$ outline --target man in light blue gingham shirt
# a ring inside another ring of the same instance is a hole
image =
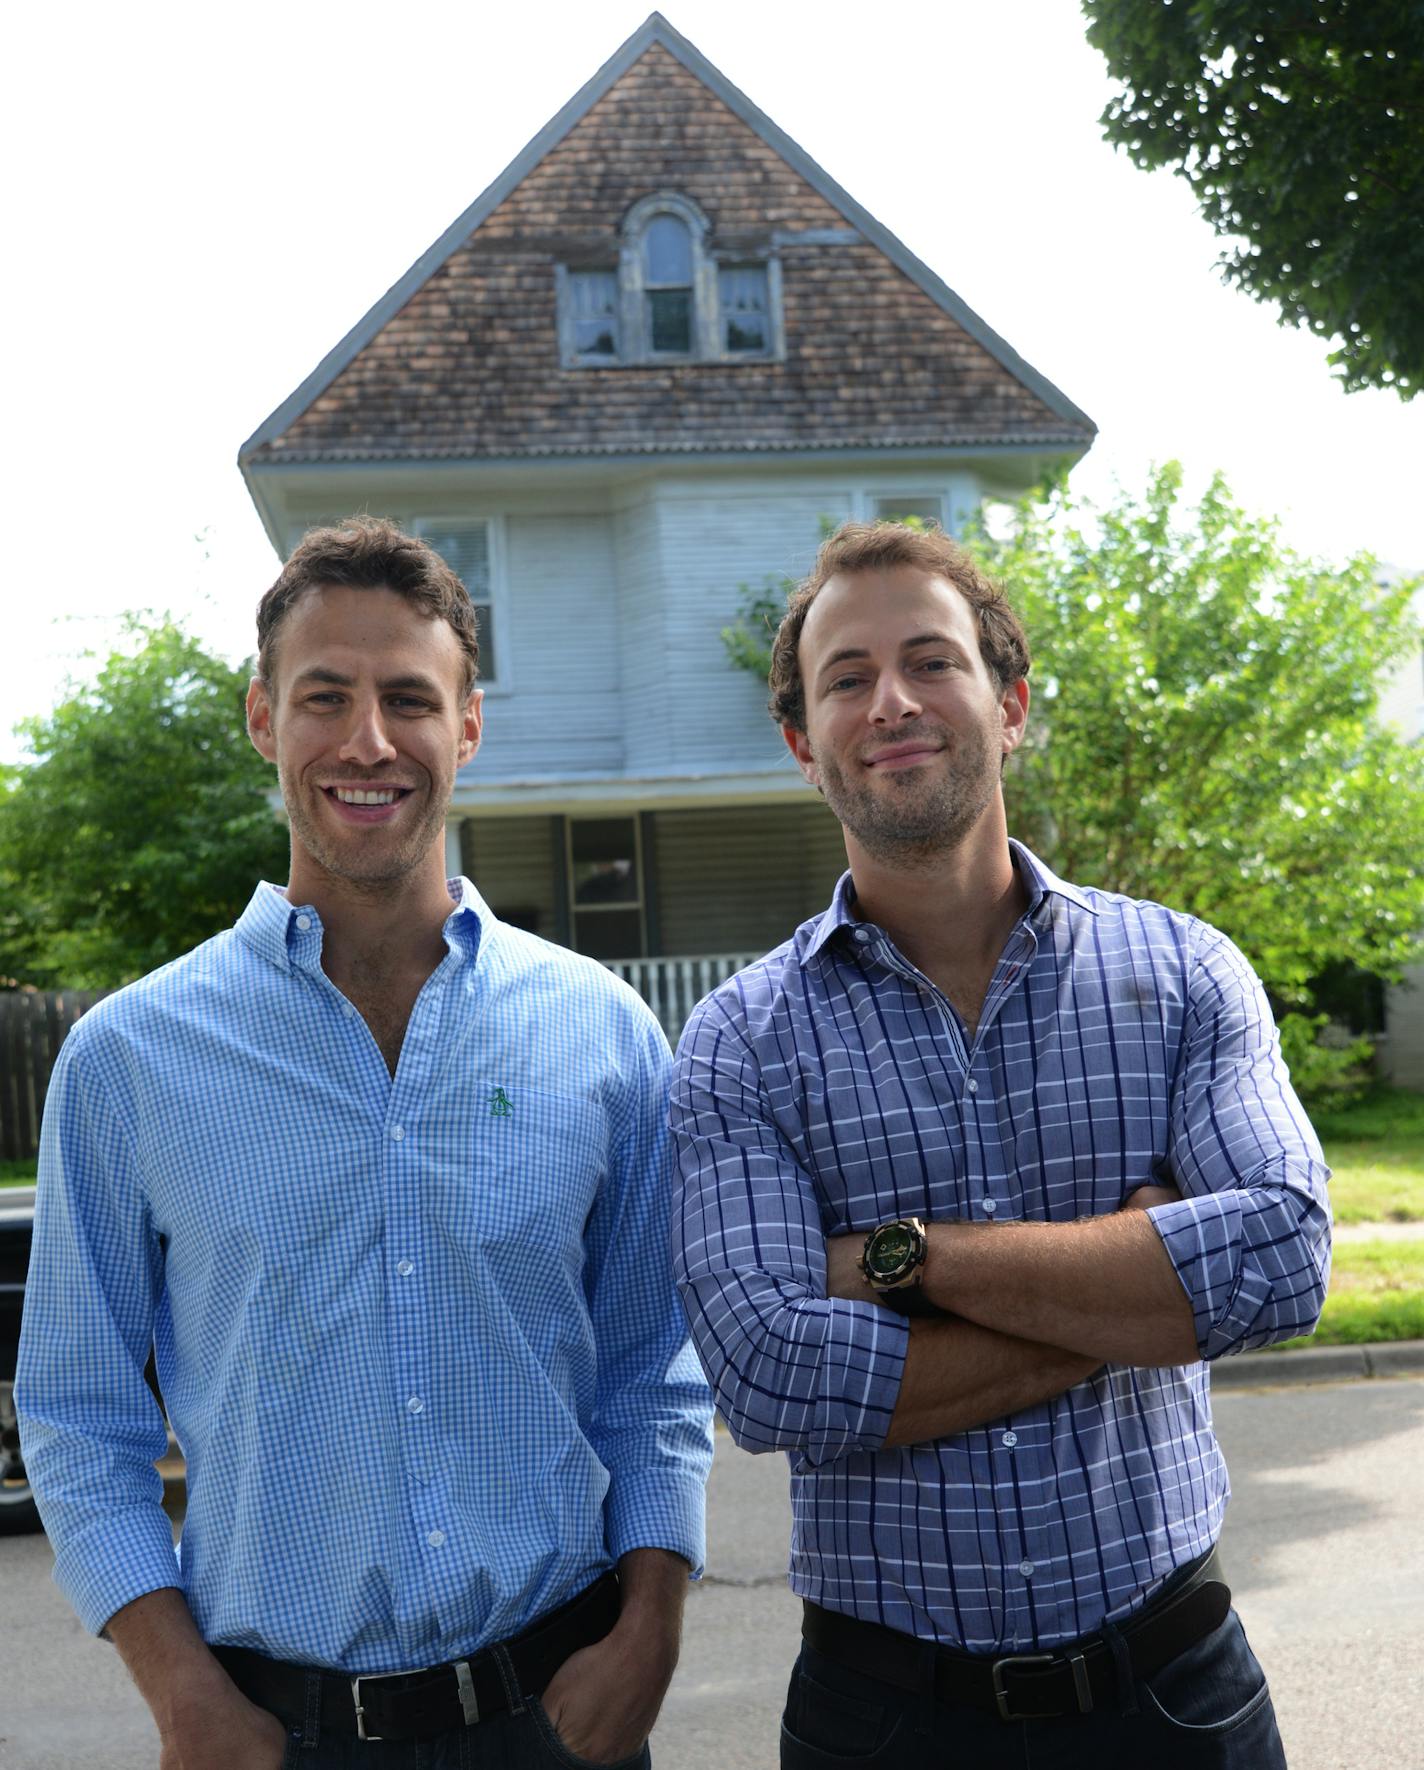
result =
[[[604,967],[497,921],[468,880],[443,878],[443,819],[453,773],[478,742],[472,623],[463,588],[436,556],[383,523],[359,522],[308,537],[262,604],[260,678],[249,707],[254,742],[277,762],[294,835],[291,886],[260,885],[235,928],[95,1007],[64,1043],[49,1093],[18,1387],[26,1461],[56,1555],[56,1577],[88,1628],[113,1635],[183,1765],[321,1765],[359,1730],[423,1750],[458,1729],[458,1762],[543,1763],[551,1751],[638,1764],[673,1662],[682,1593],[701,1564],[711,1411],[668,1272],[667,1046],[650,1010]],[[151,1345],[170,1419],[187,1459],[188,1509],[176,1560],[155,1468],[166,1431],[143,1374]],[[413,1691],[380,1679],[440,1667]],[[599,1598],[618,1567],[624,1608]]]
[[[1067,883],[1007,833],[999,767],[1025,731],[1027,643],[1003,597],[943,535],[851,525],[830,540],[778,633],[771,686],[788,742],[845,827],[850,866],[828,910],[701,1003],[682,1035],[671,1102],[680,1158],[674,1261],[700,1352],[727,1424],[745,1448],[789,1452],[792,1472],[791,1585],[805,1600],[805,1646],[792,1679],[781,1743],[784,1770],[839,1764],[937,1770],[947,1763],[1136,1770],[1153,1763],[1278,1770],[1284,1762],[1266,1687],[1211,1558],[1228,1494],[1203,1362],[1312,1330],[1329,1270],[1328,1170],[1287,1078],[1262,990],[1233,944],[1191,916]]]

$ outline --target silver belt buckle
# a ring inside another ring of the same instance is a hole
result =
[[[357,1739],[363,1741],[379,1741],[382,1737],[367,1732],[365,1725],[365,1713],[361,1698],[360,1688],[364,1676],[359,1675],[351,1679],[351,1687],[356,1719]]]

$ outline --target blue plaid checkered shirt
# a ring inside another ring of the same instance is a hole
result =
[[[353,1672],[397,1671],[446,1661],[518,1632],[637,1546],[673,1549],[700,1569],[712,1411],[668,1270],[667,1044],[647,1007],[603,967],[496,921],[467,881],[455,880],[443,959],[415,1003],[394,1080],[365,1022],[322,971],[320,917],[264,884],[234,929],[93,1008],[64,1043],[49,1092],[17,1394],[26,1459],[56,1556],[56,1578],[89,1629],[147,1590],[180,1585],[206,1640]],[[153,1464],[167,1437],[142,1373],[151,1341],[172,1424],[187,1458],[188,1508],[177,1562]]]
[[[872,925],[856,922],[849,874],[826,913],[703,1001],[684,1032],[671,1100],[681,1170],[674,1208],[674,1262],[701,1356],[723,1416],[743,1447],[788,1450],[792,1471],[792,1588],[820,1605],[976,1653],[1054,1647],[1131,1613],[1174,1568],[1215,1542],[1229,1488],[1212,1426],[1207,1364],[1165,1369],[1109,1366],[1051,1401],[927,1444],[884,1450],[907,1344],[907,1322],[874,1304],[826,1299],[825,1238],[894,1218],[1064,1221],[1116,1211],[1138,1185],[1170,1180],[1184,1197],[1150,1212],[1191,1303],[1204,1361],[1311,1330],[1319,1313],[1329,1267],[1328,1169],[1289,1083],[1262,989],[1239,952],[1215,929],[1156,905],[1069,886],[1017,843],[1013,848],[1030,903],[1003,950],[972,1041],[947,999]]]

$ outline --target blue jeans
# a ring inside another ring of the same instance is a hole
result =
[[[536,1696],[524,1696],[517,1709],[430,1739],[415,1742],[363,1741],[346,1732],[322,1727],[320,1683],[309,1679],[309,1700],[305,1715],[278,1715],[289,1732],[281,1770],[605,1770],[566,1750]],[[650,1752],[646,1743],[640,1751],[607,1770],[650,1770]]]
[[[980,1708],[942,1705],[929,1698],[865,1676],[804,1646],[792,1675],[781,1735],[781,1770],[999,1770],[1245,1770],[1287,1770],[1266,1680],[1233,1609],[1219,1626],[1150,1678],[1139,1682],[1117,1707],[1052,1719],[1009,1723]]]

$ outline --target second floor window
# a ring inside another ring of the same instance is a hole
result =
[[[491,524],[486,520],[458,518],[419,518],[413,530],[433,547],[463,582],[475,608],[480,649],[479,686],[498,685],[500,652],[495,620],[494,573],[492,567]]]

